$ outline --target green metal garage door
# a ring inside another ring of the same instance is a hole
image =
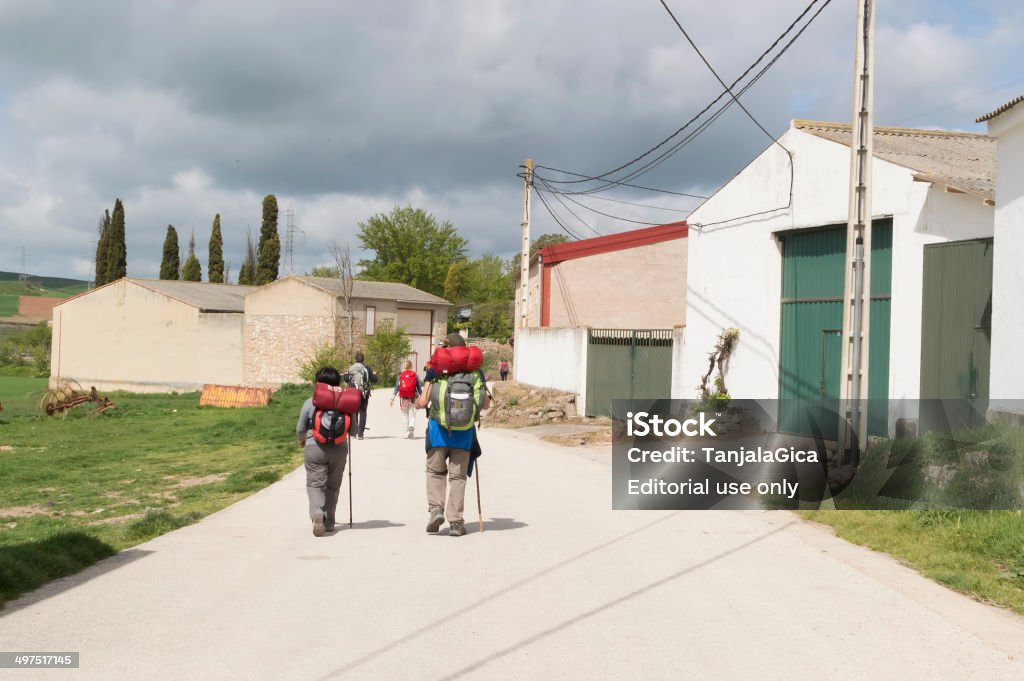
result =
[[[672,330],[591,329],[588,333],[587,380],[586,412],[587,416],[610,415],[613,399],[665,399],[670,396],[672,367]]]
[[[827,440],[837,437],[842,353],[843,302],[846,230],[844,225],[818,230],[803,230],[782,235],[783,267],[779,395],[780,399],[779,428],[784,433],[815,434],[814,423],[820,424],[820,432]],[[892,229],[891,219],[873,223],[872,240],[868,405],[868,431],[874,435],[886,435],[888,422],[887,403],[888,398]]]
[[[925,246],[924,265],[921,368],[922,430],[942,429],[948,426],[955,430],[977,426],[984,421],[989,393],[993,239],[984,239]]]

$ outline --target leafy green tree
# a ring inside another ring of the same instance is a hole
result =
[[[569,242],[569,238],[565,234],[551,233],[541,235],[531,243],[531,249],[530,253],[531,257],[541,248],[553,245],[565,243]]]
[[[331,366],[343,373],[353,362],[353,358],[336,344],[322,343],[314,348],[298,361],[299,375],[305,383],[314,383],[316,374],[322,367]]]
[[[180,262],[180,249],[177,234],[175,228],[171,225],[168,226],[163,247],[163,253],[159,276],[160,280],[176,280],[180,278],[181,263]]]
[[[338,267],[327,265],[316,265],[308,272],[307,276],[330,278],[338,278],[340,274]]]
[[[107,246],[105,283],[109,283],[126,276],[127,272],[126,259],[126,240],[124,207],[121,200],[117,197],[111,219],[109,238]]]
[[[509,261],[494,255],[486,254],[467,263],[464,268],[462,288],[463,294],[466,299],[474,303],[504,301],[510,301],[514,299],[514,281],[513,274],[514,270]]]
[[[508,341],[512,337],[513,329],[512,325],[513,307],[513,302],[509,300],[474,304],[469,326],[471,335],[477,337],[485,337],[503,343]]]
[[[201,266],[195,251],[195,238],[194,231],[190,239],[188,257],[182,268],[182,280],[189,281],[197,282],[201,281]]]
[[[443,295],[445,282],[450,264],[464,259],[467,242],[448,221],[439,224],[436,218],[421,209],[394,207],[390,214],[377,214],[359,225],[358,237],[364,249],[374,251],[374,257],[357,263],[363,268],[359,278],[374,280],[400,282],[439,296]]]
[[[281,246],[278,231],[278,207],[276,197],[272,193],[263,199],[263,217],[257,254],[258,261],[255,276],[255,283],[259,285],[270,283],[278,278]]]
[[[208,280],[212,283],[225,283],[225,264],[223,256],[223,248],[222,235],[220,223],[220,215],[216,214],[214,218],[208,249]]]
[[[394,327],[389,319],[381,322],[373,335],[368,337],[366,341],[366,359],[369,365],[374,368],[379,378],[379,383],[386,386],[395,382],[400,368],[399,363],[412,352],[411,344],[406,333],[403,329]]]
[[[450,264],[445,280],[443,297],[448,301],[456,303],[460,302],[463,294],[463,288],[462,273],[463,263],[459,262],[454,262]]]
[[[95,259],[94,280],[94,286],[100,286],[107,283],[106,277],[107,267],[107,251],[108,247],[111,221],[110,211],[106,210],[100,220],[98,225],[99,237],[97,244]]]
[[[246,254],[239,272],[238,285],[251,285],[255,284],[257,263],[256,252],[251,231],[247,232],[247,239]]]

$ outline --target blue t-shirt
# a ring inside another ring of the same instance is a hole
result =
[[[428,426],[426,436],[426,441],[427,449],[442,447],[446,447],[471,451],[475,428],[474,426],[467,430],[449,430],[441,426],[435,419],[431,418],[428,421]]]

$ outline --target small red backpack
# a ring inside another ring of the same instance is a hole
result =
[[[398,393],[401,398],[412,399],[415,395],[417,384],[417,376],[415,372],[411,371],[404,371],[400,374],[399,381],[399,386]]]

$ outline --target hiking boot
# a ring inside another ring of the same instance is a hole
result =
[[[456,537],[460,537],[466,535],[466,530],[464,522],[460,521],[455,521],[450,524],[450,529],[449,536]]]
[[[414,428],[409,426],[408,431],[408,438],[413,440],[414,436]]]
[[[331,520],[325,520],[324,526],[326,532],[334,532],[336,527],[335,521]]]
[[[322,537],[325,533],[325,523],[324,514],[321,510],[314,513],[313,522],[313,535],[317,537]]]
[[[357,435],[357,437],[358,440],[363,440],[364,438],[365,437],[361,434]]]
[[[426,532],[433,534],[438,532],[445,519],[444,516],[443,511],[438,510],[438,511],[433,512],[426,527]]]

